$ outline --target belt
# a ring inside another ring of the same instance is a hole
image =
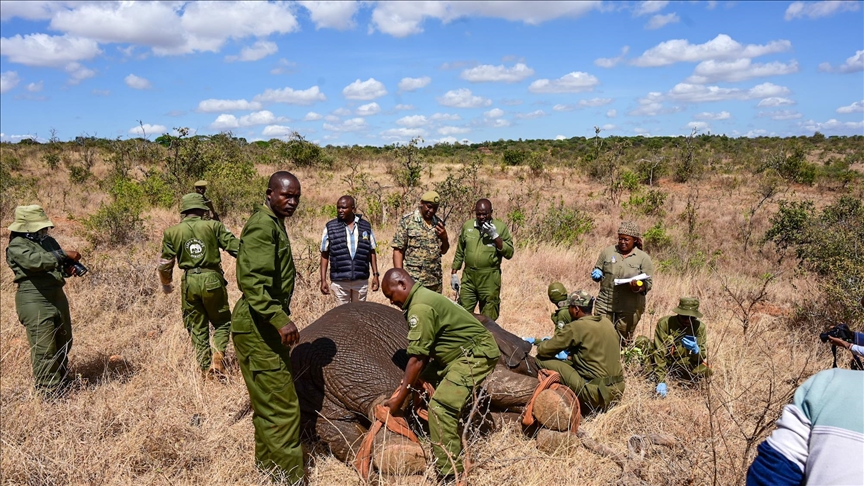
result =
[[[214,269],[208,268],[195,267],[195,268],[186,269],[184,270],[186,274],[198,274],[215,272],[216,273],[221,273],[221,270]]]
[[[498,267],[489,267],[481,268],[470,266],[466,266],[465,270],[475,272],[485,273],[500,272],[500,268]]]

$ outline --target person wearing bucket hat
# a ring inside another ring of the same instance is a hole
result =
[[[163,234],[162,249],[158,270],[164,293],[173,292],[173,270],[175,263],[184,272],[181,282],[181,291],[183,322],[195,348],[196,358],[201,369],[215,375],[224,373],[223,360],[229,337],[231,316],[225,280],[221,266],[221,249],[236,257],[239,247],[239,240],[219,221],[202,219],[209,209],[203,196],[199,193],[192,193],[182,196],[180,212],[183,217],[181,222],[166,229]],[[211,322],[213,326],[213,349],[210,343],[210,326]]]
[[[667,377],[672,376],[686,380],[695,380],[712,373],[707,363],[706,326],[700,319],[704,315],[699,311],[700,301],[694,297],[681,297],[678,306],[672,310],[676,315],[663,317],[657,322],[651,356],[653,364],[653,371],[657,384],[656,393],[662,397],[666,396],[668,390]]]
[[[65,284],[64,267],[71,261],[77,262],[81,255],[76,251],[62,249],[55,239],[47,234],[54,225],[40,205],[16,206],[14,222],[9,226],[10,240],[6,252],[6,260],[14,275],[13,280],[17,285],[15,304],[19,322],[25,327],[31,353],[31,362],[36,390],[44,396],[51,397],[64,392],[68,383],[68,357],[73,341],[69,304],[63,288]]]
[[[577,394],[583,414],[605,411],[621,398],[625,389],[618,334],[604,315],[592,315],[594,299],[588,292],[580,290],[570,293],[566,302],[571,321],[549,339],[538,344],[536,354],[538,366],[558,372],[563,382]]]
[[[633,333],[645,309],[646,295],[652,288],[653,264],[650,257],[642,249],[641,235],[638,226],[634,222],[623,221],[618,230],[618,244],[607,247],[600,254],[591,275],[593,280],[600,283],[600,290],[596,300],[595,312],[606,316],[614,324],[620,335],[623,343],[632,341]],[[635,280],[626,284],[616,285],[614,280],[632,278],[644,273],[649,278],[642,280]]]
[[[434,191],[428,191],[422,195],[418,209],[402,217],[392,241],[394,268],[404,268],[413,279],[429,289],[441,293],[443,289],[442,282],[443,278],[441,262],[442,255],[447,253],[450,247],[449,238],[443,221],[436,216],[440,201],[440,195]]]
[[[220,217],[216,211],[213,204],[211,200],[206,197],[206,193],[208,185],[208,182],[205,180],[199,180],[194,183],[195,192],[203,196],[204,198],[204,202],[210,212],[210,219],[217,221],[220,221]],[[206,220],[206,215],[204,217]]]

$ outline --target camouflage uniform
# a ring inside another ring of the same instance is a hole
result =
[[[410,276],[425,287],[436,292],[441,293],[443,289],[442,283],[443,279],[441,261],[442,257],[441,248],[441,240],[436,234],[434,228],[440,220],[436,215],[430,225],[424,221],[418,209],[406,215],[401,219],[391,246],[404,252],[403,267]]]

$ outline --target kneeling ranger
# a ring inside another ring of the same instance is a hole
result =
[[[677,315],[664,317],[657,322],[651,355],[653,363],[653,371],[657,380],[656,393],[665,398],[668,392],[667,375],[690,381],[694,381],[704,376],[709,376],[712,371],[707,365],[706,329],[704,323],[699,320],[703,315],[699,310],[699,299],[692,297],[681,297],[678,306],[672,311]]]

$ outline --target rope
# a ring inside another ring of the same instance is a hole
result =
[[[581,415],[580,404],[577,396],[574,391],[562,383],[559,373],[549,370],[541,369],[538,374],[539,383],[531,398],[526,405],[522,419],[523,426],[528,427],[534,424],[536,420],[533,414],[533,407],[536,399],[542,391],[549,389],[554,390],[561,390],[568,397],[573,405],[573,410],[571,414],[569,432],[576,435],[581,421]]]

